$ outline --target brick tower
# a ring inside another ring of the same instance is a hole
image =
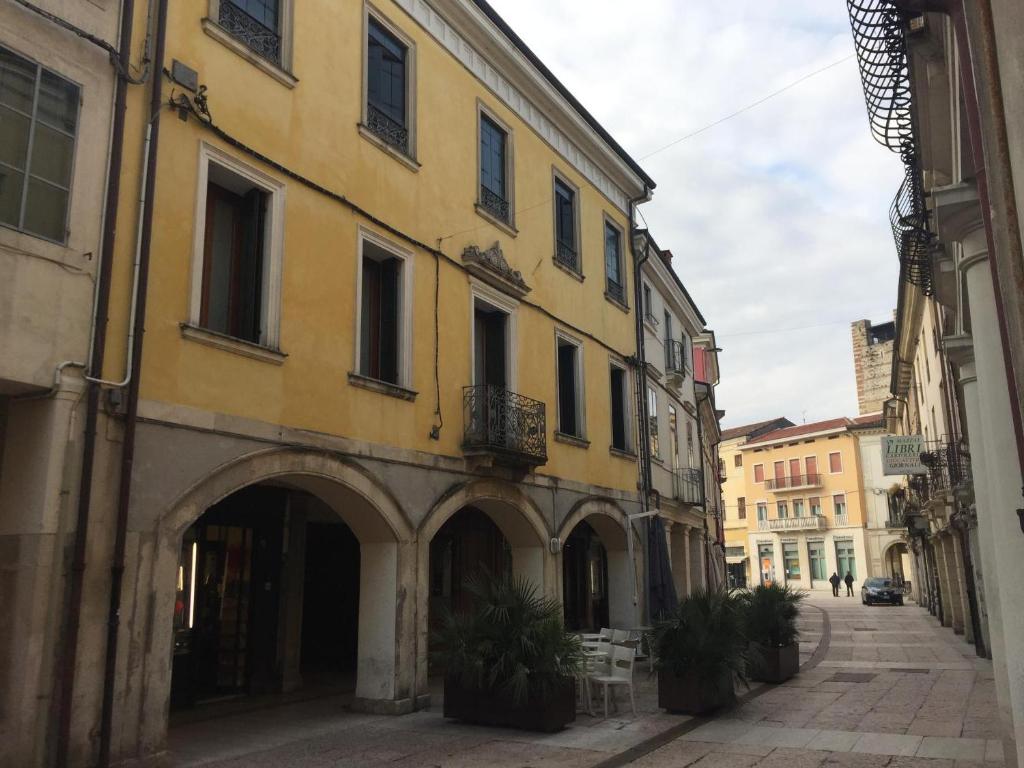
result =
[[[875,325],[868,320],[860,320],[853,323],[851,331],[859,411],[861,415],[880,412],[884,403],[890,396],[890,388],[895,332],[895,324],[891,321]]]

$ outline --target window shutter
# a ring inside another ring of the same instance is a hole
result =
[[[265,195],[261,190],[251,189],[243,198],[242,241],[241,255],[238,274],[238,306],[236,312],[237,333],[240,338],[259,343],[261,334],[263,259],[264,252],[263,241],[265,202]]]
[[[400,262],[396,259],[387,259],[380,264],[381,271],[380,290],[380,380],[398,384],[398,354],[399,284]]]

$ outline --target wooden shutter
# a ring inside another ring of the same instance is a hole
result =
[[[398,384],[399,320],[399,284],[400,260],[391,258],[380,263],[380,369],[379,376],[381,380]]]

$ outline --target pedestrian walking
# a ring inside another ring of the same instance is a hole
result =
[[[834,572],[829,580],[832,586],[833,596],[839,596],[839,587],[841,580],[837,572]]]
[[[847,590],[847,596],[854,596],[853,587],[854,579],[850,571],[847,571],[844,580]]]

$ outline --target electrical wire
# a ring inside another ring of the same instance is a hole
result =
[[[838,320],[830,322],[789,327],[783,328],[775,327],[753,330],[734,332],[716,332],[716,336],[720,338],[726,338],[774,333],[780,333],[807,330],[848,324],[849,320]]]
[[[855,58],[855,54],[851,54],[797,79],[787,84],[773,92],[755,101],[750,103],[731,113],[672,141],[665,145],[639,158],[642,161],[662,152],[746,112],[776,97],[802,83],[839,65]]]

